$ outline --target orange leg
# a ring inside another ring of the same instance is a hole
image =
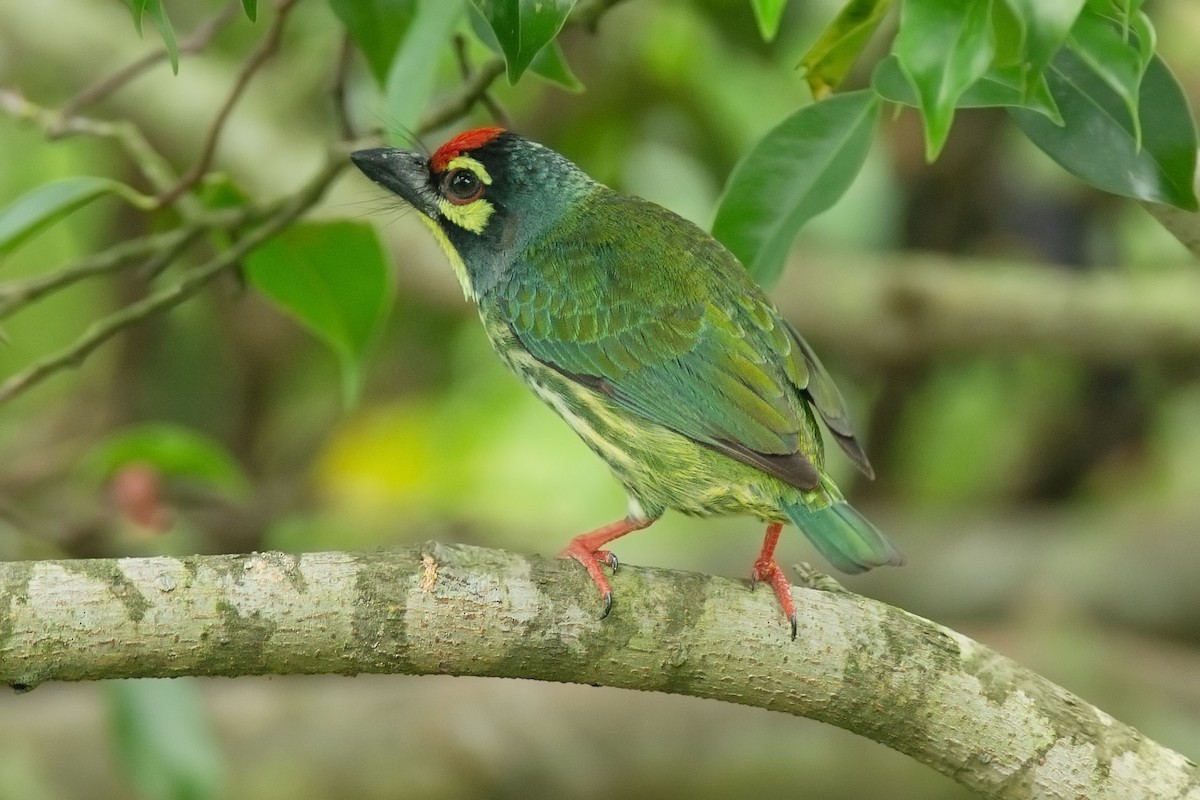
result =
[[[770,584],[782,609],[790,624],[791,630],[791,639],[795,639],[797,635],[797,614],[791,592],[791,585],[782,570],[774,560],[774,553],[783,527],[782,523],[770,523],[767,528],[761,552],[752,569],[751,578],[752,587],[760,580]]]
[[[601,593],[604,604],[604,608],[600,618],[604,618],[609,614],[612,604],[612,591],[608,581],[600,567],[600,562],[607,564],[615,574],[618,567],[618,560],[612,552],[602,549],[604,545],[628,533],[646,528],[656,520],[652,519],[638,520],[627,517],[621,520],[576,537],[559,553],[560,557],[572,558],[578,561],[584,566]]]

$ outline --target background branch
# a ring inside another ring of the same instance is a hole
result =
[[[244,62],[225,101],[218,111],[207,136],[200,155],[176,185],[160,195],[157,201],[159,207],[168,206],[198,183],[208,171],[216,152],[216,147],[227,120],[256,72],[278,50],[287,18],[298,0],[279,0],[276,9],[276,15],[259,46]]]
[[[85,108],[101,100],[159,64],[168,59],[168,49],[162,46],[80,91],[63,105],[60,119],[64,121],[79,114]],[[180,54],[195,54],[203,51],[211,42],[215,35],[241,11],[239,0],[230,0],[223,10],[198,26],[191,36],[179,42],[178,50]],[[51,132],[50,138],[69,132],[64,126],[61,132]]]
[[[0,404],[11,399],[58,371],[79,364],[90,353],[114,335],[153,315],[171,308],[195,294],[220,274],[239,262],[250,251],[283,230],[317,202],[328,186],[347,164],[345,152],[336,150],[304,189],[285,201],[257,227],[246,234],[231,247],[221,252],[189,274],[179,282],[156,292],[91,325],[85,333],[66,347],[48,355],[4,381],[0,386]]]
[[[1192,270],[1135,274],[1114,270],[1075,271],[994,259],[947,257],[931,253],[886,255],[815,253],[801,255],[785,272],[772,296],[806,336],[832,343],[858,357],[890,362],[986,352],[1045,352],[1071,356],[1098,363],[1132,363],[1145,358],[1179,357],[1191,360],[1200,350],[1200,320],[1195,299],[1200,296],[1200,274]]]
[[[627,568],[617,577],[618,604],[609,620],[598,621],[586,577],[568,562],[467,546],[429,543],[386,553],[226,556],[0,563],[0,680],[24,691],[44,681],[192,675],[408,673],[516,677],[607,685],[720,699],[819,719],[868,736],[935,768],[985,796],[1002,798],[1189,799],[1200,793],[1197,765],[1109,717],[1070,693],[958,633],[891,607],[851,593],[797,590],[802,636],[792,643],[768,592],[751,592],[745,582],[657,569]]]

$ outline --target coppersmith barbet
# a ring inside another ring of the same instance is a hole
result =
[[[784,522],[793,521],[836,568],[852,573],[904,560],[882,534],[847,503],[825,470],[820,420],[853,463],[868,476],[874,474],[850,424],[842,396],[810,347],[782,316],[735,257],[709,234],[664,208],[597,183],[556,151],[496,127],[458,134],[430,156],[388,147],[355,152],[351,159],[369,178],[412,205],[443,247],[466,296],[477,303],[485,331],[500,359],[604,460],[629,493],[628,513],[623,519],[574,538],[561,553],[582,563],[601,592],[607,615],[612,595],[601,561],[615,570],[618,561],[604,546],[624,534],[647,527],[670,508],[691,515],[748,513],[767,523],[766,536],[751,577],[771,584],[795,635],[796,614],[789,584],[773,555]]]

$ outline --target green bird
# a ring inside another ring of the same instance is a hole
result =
[[[789,583],[773,556],[784,523],[794,522],[834,567],[851,574],[904,559],[872,524],[849,505],[826,471],[819,419],[859,471],[874,476],[849,420],[843,398],[811,348],[759,288],[736,257],[706,232],[657,204],[619,193],[597,182],[557,152],[501,128],[484,128],[457,135],[431,155],[387,147],[354,152],[350,158],[367,177],[412,205],[442,246],[468,299],[476,301],[485,331],[500,359],[602,458],[629,494],[625,518],[574,538],[560,555],[580,561],[601,592],[606,617],[613,595],[601,562],[616,570],[617,558],[604,547],[620,536],[649,526],[671,508],[689,515],[750,514],[767,523],[765,540],[750,579],[770,583],[796,637],[796,613]]]

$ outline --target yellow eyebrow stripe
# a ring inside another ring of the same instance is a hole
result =
[[[491,185],[493,181],[485,166],[477,160],[469,156],[461,155],[451,160],[447,163],[445,171],[461,168],[470,170],[486,185]]]

